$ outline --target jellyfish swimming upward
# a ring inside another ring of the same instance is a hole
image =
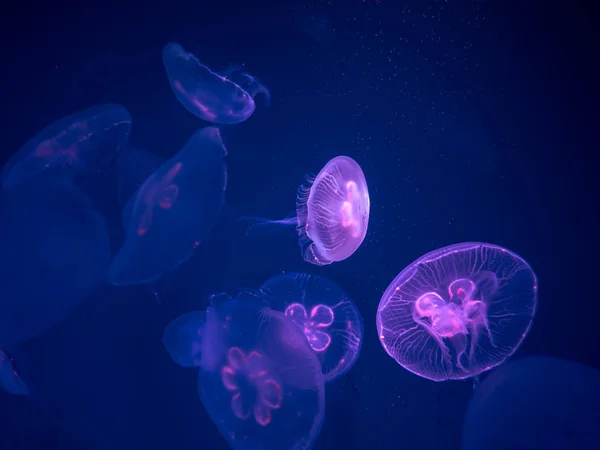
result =
[[[128,111],[122,105],[106,104],[83,110],[63,118],[48,126],[27,142],[5,165],[0,176],[3,189],[9,189],[29,181],[44,171],[64,170],[74,174],[95,172],[105,167],[118,152],[121,147],[127,143],[131,129],[131,118]]]
[[[435,250],[421,257],[404,269],[387,288],[378,306],[376,321],[380,341],[387,353],[406,369],[422,377],[437,381],[474,377],[502,363],[515,352],[530,329],[537,302],[537,279],[531,268],[521,257],[499,246],[482,243],[462,243]]]
[[[297,325],[305,335],[310,345],[321,361],[325,381],[330,381],[346,373],[356,361],[360,352],[363,332],[361,316],[354,302],[337,284],[323,277],[300,273],[290,273],[272,277],[263,284],[261,288],[273,310],[281,311]]]
[[[247,236],[260,229],[273,229],[295,225],[302,254],[305,261],[317,265],[325,265],[344,260],[351,256],[361,245],[367,233],[370,210],[370,198],[364,173],[356,161],[346,156],[338,156],[329,161],[314,178],[307,178],[307,182],[298,188],[296,202],[296,216],[278,220],[271,220],[255,217],[243,217],[242,219],[256,222],[247,230]]]
[[[165,271],[173,270],[193,255],[194,249],[206,238],[217,219],[223,206],[227,177],[227,171],[224,159],[226,152],[218,128],[208,127],[196,132],[176,155],[167,161],[146,179],[123,210],[123,222],[126,227],[126,238],[123,246],[112,262],[109,273],[110,282],[114,285],[129,285],[149,283],[158,280]]]
[[[317,437],[324,419],[324,382],[319,361],[302,332],[288,317],[269,308],[256,293],[242,292],[234,299],[221,294],[218,301],[213,301],[206,313],[188,313],[174,320],[165,331],[163,343],[175,361],[184,366],[195,366],[199,368],[197,389],[202,403],[218,429],[233,449],[310,449]]]
[[[208,67],[200,62],[193,54],[186,52],[180,44],[172,42],[166,45],[163,50],[163,62],[172,91],[181,104],[191,113],[201,119],[211,123],[222,124],[236,124],[245,121],[254,113],[256,106],[254,99],[256,95],[263,94],[267,104],[271,101],[269,92],[260,82],[257,78],[235,67],[221,74],[214,72]]]

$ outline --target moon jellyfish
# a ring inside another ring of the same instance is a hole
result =
[[[300,329],[281,313],[273,310],[260,301],[260,296],[242,291],[235,300],[223,295],[218,305],[213,302],[204,319],[196,313],[189,313],[173,321],[166,329],[164,341],[170,354],[177,355],[176,362],[199,366],[198,391],[201,401],[221,433],[233,449],[310,449],[316,439],[324,419],[324,384],[320,363]]]
[[[0,387],[4,389],[7,392],[16,395],[28,395],[29,391],[28,388],[14,368],[11,360],[1,348],[0,351]]]
[[[195,248],[205,239],[219,216],[223,204],[227,177],[227,171],[224,159],[226,152],[218,129],[211,127],[198,130],[174,157],[168,160],[144,182],[123,212],[123,221],[126,225],[126,237],[124,245],[115,257],[109,271],[110,282],[114,285],[128,285],[150,283],[159,279],[164,272],[173,270],[193,255]]]
[[[65,318],[71,310],[90,294],[105,280],[110,258],[109,236],[105,220],[94,208],[87,196],[75,188],[70,178],[46,175],[37,177],[28,183],[0,193],[0,247],[2,251],[0,262],[0,348],[8,348],[34,338],[52,328]]]
[[[87,109],[65,117],[48,126],[30,140],[7,161],[0,175],[3,189],[10,189],[20,184],[28,182],[43,171],[67,169],[73,173],[94,172],[104,167],[116,154],[121,146],[127,142],[131,129],[131,118],[127,110],[122,106],[113,104],[104,104]]]
[[[315,265],[325,265],[344,260],[351,256],[361,245],[367,232],[370,210],[370,198],[364,173],[356,161],[346,156],[338,156],[328,162],[314,179],[308,177],[306,183],[298,188],[296,203],[296,216],[278,220],[271,220],[253,217],[244,217],[243,220],[253,220],[258,222],[251,226],[247,233],[266,226],[269,228],[295,225],[298,234],[300,247],[304,260]]]
[[[268,298],[272,308],[282,312],[300,328],[320,360],[325,381],[330,381],[346,373],[356,361],[359,355],[363,337],[362,319],[356,305],[339,286],[326,278],[300,273],[291,273],[273,277],[263,284],[261,290]]]
[[[171,88],[179,102],[190,112],[199,118],[208,122],[224,124],[237,124],[246,120],[254,113],[256,106],[254,97],[260,93],[264,96],[268,105],[270,98],[269,91],[253,76],[236,68],[231,69],[221,74],[216,73],[198,60],[193,54],[186,52],[180,44],[171,42],[164,47],[162,57]]]
[[[385,292],[379,304],[376,319],[380,341],[387,353],[406,369],[422,377],[436,381],[470,378],[499,365],[515,352],[529,331],[536,308],[537,296],[537,279],[530,266],[519,256],[499,246],[483,243],[462,243],[435,250],[421,257],[400,272]]]
[[[551,450],[595,450],[600,448],[600,371],[575,362],[540,356],[517,359],[493,371],[474,392],[469,405],[463,427],[461,450],[503,450],[507,449],[522,450],[538,449]]]

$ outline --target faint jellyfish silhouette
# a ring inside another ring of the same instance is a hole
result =
[[[166,328],[163,335],[163,343],[169,354],[176,363],[183,367],[199,367],[202,347],[202,338],[207,314],[203,311],[194,311],[182,315],[173,320]]]
[[[460,243],[433,251],[419,258],[403,270],[388,287],[379,303],[376,320],[380,341],[387,353],[406,369],[422,377],[436,381],[474,377],[502,363],[515,352],[529,331],[536,308],[537,298],[537,279],[531,268],[521,257],[499,246],[483,243]]]
[[[0,175],[3,189],[11,189],[34,178],[44,171],[67,170],[74,174],[98,171],[108,164],[127,141],[131,130],[131,118],[127,110],[122,105],[106,104],[97,106],[69,115],[51,124],[27,142],[20,150],[16,152],[4,166]]]
[[[321,363],[325,381],[330,381],[348,372],[358,358],[361,349],[363,332],[362,319],[356,305],[339,286],[326,278],[302,273],[290,273],[273,277],[266,281],[261,288],[273,309],[284,312],[304,333],[311,347],[316,353]]]
[[[4,389],[7,392],[16,395],[28,395],[29,391],[27,386],[14,368],[11,360],[1,348],[0,351],[0,387]]]
[[[0,193],[0,245],[3,257],[0,261],[0,348],[9,348],[43,334],[64,319],[70,311],[105,281],[110,258],[110,246],[106,221],[94,208],[89,198],[76,188],[70,178],[48,173],[41,174],[30,182]]]
[[[114,285],[129,285],[151,283],[159,279],[164,272],[173,270],[193,255],[195,248],[206,238],[216,221],[223,206],[227,175],[227,171],[224,159],[226,152],[218,128],[208,127],[197,131],[174,157],[167,161],[144,182],[135,195],[135,199],[124,208],[123,222],[127,224],[125,243],[112,262],[109,272],[109,280]]]
[[[129,201],[129,214],[124,214],[128,221],[131,215],[131,209],[135,200],[135,193],[147,179],[151,175],[165,163],[165,159],[140,149],[130,148],[124,148],[120,153],[116,161],[119,203],[123,204]],[[127,227],[128,222],[123,226]]]
[[[242,292],[235,299],[208,309],[202,351],[198,388],[201,401],[223,436],[234,449],[310,449],[316,439],[324,419],[324,382],[319,361],[300,329],[293,324],[290,319],[264,305],[256,294]]]
[[[190,112],[199,118],[208,122],[224,124],[236,124],[247,120],[253,113],[256,107],[254,97],[259,94],[264,95],[267,105],[270,101],[270,95],[268,90],[262,85],[258,79],[238,68],[232,68],[221,75],[214,72],[190,53],[185,51],[180,44],[171,42],[164,47],[162,57],[171,88],[179,102]]]
[[[461,449],[466,450],[536,449],[553,450],[577,449],[582,450],[596,450],[600,443],[600,371],[575,362],[542,356],[515,359],[491,372],[472,396],[463,425]]]
[[[361,245],[367,233],[370,210],[370,199],[365,176],[360,166],[352,158],[345,156],[338,156],[328,162],[314,179],[307,177],[307,182],[298,188],[296,203],[296,216],[278,220],[272,220],[256,217],[242,217],[241,220],[249,220],[257,222],[248,229],[247,234],[262,228],[269,230],[280,227],[296,226],[302,255],[305,261],[317,265],[325,265],[344,260],[351,256]]]

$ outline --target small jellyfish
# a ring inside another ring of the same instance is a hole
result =
[[[346,373],[356,361],[360,352],[363,332],[361,316],[355,304],[339,286],[326,278],[302,273],[289,273],[270,278],[261,288],[273,309],[284,312],[303,332],[312,348],[320,358],[325,381],[330,381]]]
[[[27,182],[44,171],[67,170],[74,174],[89,172],[93,173],[105,167],[114,157],[120,148],[127,142],[131,129],[131,118],[128,111],[122,105],[106,104],[93,107],[73,114],[54,122],[28,141],[22,148],[13,155],[3,168],[0,176],[3,189],[10,189]]]
[[[0,387],[10,394],[19,395],[28,395],[29,391],[27,386],[23,381],[20,376],[14,368],[11,360],[1,348],[0,350]]]
[[[123,212],[123,221],[126,226],[126,236],[125,243],[113,260],[109,272],[109,280],[114,285],[129,285],[151,283],[159,279],[164,272],[173,270],[193,255],[195,248],[206,238],[217,219],[223,206],[227,176],[227,171],[224,159],[226,152],[218,128],[208,127],[197,131],[174,157],[167,161],[144,182]]]
[[[361,245],[367,232],[370,210],[370,198],[364,173],[356,161],[346,156],[338,156],[328,162],[314,179],[308,177],[306,183],[298,188],[296,203],[296,216],[278,220],[271,220],[254,217],[243,217],[242,220],[250,220],[258,222],[251,226],[247,233],[266,227],[270,228],[296,225],[301,251],[305,261],[317,265],[325,265],[344,260],[351,256]]]
[[[514,360],[491,372],[474,392],[469,404],[463,425],[461,450],[543,449],[548,450],[597,450],[600,446],[600,371],[575,362],[542,356],[533,356]]]
[[[319,361],[302,332],[283,314],[268,307],[257,293],[241,292],[235,300],[226,295],[219,296],[220,301],[213,301],[203,318],[199,313],[187,313],[168,325],[163,341],[172,357],[184,366],[198,366],[200,370],[197,387],[201,401],[220,432],[233,449],[310,449],[317,438],[324,419],[324,382]]]
[[[387,353],[406,369],[422,377],[436,381],[471,378],[500,364],[515,352],[529,331],[536,308],[537,298],[537,279],[530,266],[519,256],[499,246],[483,243],[462,243],[435,250],[421,257],[400,272],[384,293],[378,307],[376,322],[380,341]]]
[[[194,311],[182,315],[173,320],[165,329],[163,337],[163,343],[169,354],[176,363],[183,367],[199,367],[202,347],[202,337],[206,320],[206,313],[203,311]]]
[[[256,107],[254,97],[260,93],[264,96],[268,105],[270,98],[269,91],[253,76],[234,67],[220,75],[214,72],[196,58],[193,54],[186,52],[180,44],[171,42],[164,47],[162,57],[171,88],[179,102],[190,112],[199,118],[208,122],[222,124],[236,124],[247,120],[253,113]]]

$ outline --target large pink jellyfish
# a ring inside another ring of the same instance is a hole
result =
[[[307,182],[298,188],[296,204],[296,216],[278,220],[250,217],[242,218],[258,221],[248,230],[248,234],[257,229],[265,227],[296,225],[302,254],[305,261],[317,265],[325,265],[344,260],[351,256],[361,245],[367,233],[370,210],[370,199],[366,180],[363,171],[356,161],[346,156],[337,156],[328,162],[315,177],[307,177]]]
[[[421,257],[400,272],[384,293],[377,310],[377,329],[381,343],[388,354],[406,369],[422,377],[437,381],[474,377],[502,363],[515,352],[530,329],[537,302],[537,279],[530,266],[519,256],[499,246],[483,243],[461,243],[435,250]]]

